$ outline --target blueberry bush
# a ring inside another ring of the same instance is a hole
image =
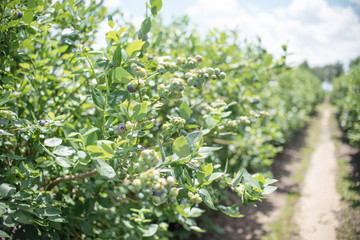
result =
[[[346,132],[346,136],[349,140],[351,144],[360,149],[360,97],[360,65],[354,65],[350,70],[348,74],[344,74],[337,78],[333,79],[333,85],[334,87],[331,94],[331,100],[333,104],[337,106],[338,110],[338,115],[339,123],[342,129]]]
[[[0,237],[42,239],[160,239],[186,238],[192,233],[200,233],[206,231],[197,225],[197,219],[209,208],[233,217],[243,217],[240,206],[256,203],[275,190],[269,169],[273,158],[295,131],[303,126],[314,107],[322,98],[320,81],[304,69],[291,69],[286,64],[286,45],[282,58],[277,60],[258,44],[243,44],[236,33],[213,31],[202,41],[195,30],[189,30],[187,18],[176,20],[171,26],[163,26],[156,16],[162,7],[162,0],[151,0],[146,3],[146,15],[139,30],[123,19],[120,25],[112,20],[114,14],[122,15],[117,11],[111,14],[96,1],[80,1],[15,0],[1,2],[0,65]],[[94,49],[94,35],[105,20],[112,29],[106,35],[107,48]],[[225,204],[230,191],[238,195],[238,203],[234,205]]]

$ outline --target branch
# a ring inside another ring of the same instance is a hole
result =
[[[63,182],[67,182],[71,181],[84,179],[95,175],[98,173],[96,169],[94,169],[94,170],[80,174],[76,175],[71,175],[63,177],[59,177],[52,181],[47,185],[45,189],[48,191],[55,187],[57,185]]]

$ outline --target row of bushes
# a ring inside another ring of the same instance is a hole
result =
[[[191,232],[204,232],[195,221],[208,207],[233,217],[242,217],[238,205],[254,204],[276,189],[268,171],[274,157],[292,133],[303,126],[316,103],[322,99],[320,81],[304,69],[290,69],[286,64],[286,46],[282,58],[277,60],[258,44],[244,44],[235,33],[213,31],[203,41],[195,31],[188,31],[186,18],[166,28],[153,20],[162,6],[161,0],[151,0],[147,6],[147,15],[138,31],[127,22],[122,28],[116,25],[103,7],[94,1],[88,3],[69,1],[52,2],[36,0],[23,1],[17,0],[1,4],[0,75],[0,127],[0,237],[40,239],[93,239],[152,239],[187,238]],[[98,52],[93,49],[94,37],[100,24],[106,17],[112,30],[106,34],[107,48]],[[229,192],[239,195],[239,203],[231,206],[224,205]]]
[[[348,74],[341,75],[341,76],[333,80],[333,89],[331,95],[331,101],[338,109],[339,119],[339,123],[342,128],[346,133],[347,138],[349,139],[350,143],[360,149],[360,65],[351,68]]]

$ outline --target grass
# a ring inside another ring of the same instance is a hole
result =
[[[311,156],[315,149],[316,145],[320,140],[321,132],[320,123],[321,115],[314,117],[310,120],[306,135],[304,146],[301,147],[300,152],[300,156],[298,160],[300,164],[299,165],[295,175],[293,177],[293,181],[299,188],[295,191],[290,192],[286,198],[286,205],[281,212],[278,220],[267,225],[272,231],[263,236],[261,239],[265,240],[278,240],[291,239],[293,235],[297,235],[298,229],[293,219],[295,212],[296,208],[294,207],[300,198],[299,187],[303,181],[305,173],[308,168],[310,162]],[[317,107],[317,112],[321,113],[324,107],[325,108],[329,106],[322,104]]]

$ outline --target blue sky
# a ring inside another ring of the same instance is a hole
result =
[[[237,28],[241,36],[249,40],[255,40],[257,36],[261,36],[263,45],[270,52],[276,55],[281,54],[281,44],[288,44],[288,50],[292,53],[289,57],[290,63],[297,64],[306,59],[312,66],[334,63],[339,60],[347,65],[350,60],[360,55],[360,0],[278,0],[274,1],[266,0],[259,0],[253,1],[242,0],[163,0],[163,7],[160,13],[166,25],[175,17],[189,15],[192,24],[196,24],[196,28],[203,34],[214,27],[221,29]],[[110,9],[118,8],[130,18],[135,25],[140,25],[144,15],[145,7],[145,0],[104,0],[105,5]],[[101,33],[103,37],[104,31],[110,31],[105,27]]]

